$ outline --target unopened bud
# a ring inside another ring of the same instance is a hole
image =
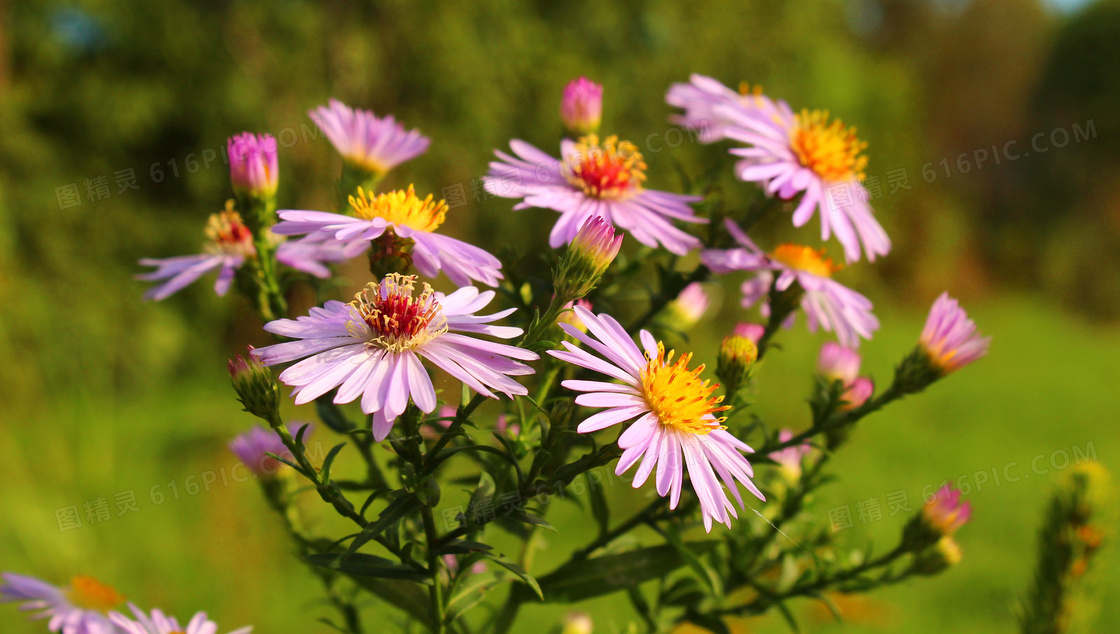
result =
[[[278,156],[276,139],[268,134],[259,135],[245,132],[229,138],[227,147],[230,169],[231,184],[238,201],[238,205],[251,229],[257,233],[275,223],[275,199],[278,183]]]
[[[245,411],[250,413],[272,424],[279,420],[280,389],[271,371],[260,362],[253,353],[253,348],[249,346],[247,358],[239,355],[229,360],[228,365],[232,384]]]
[[[621,234],[616,235],[614,227],[604,219],[598,216],[593,216],[586,221],[561,256],[557,271],[554,276],[555,280],[556,293],[566,302],[581,298],[591,291],[618,254],[623,238]]]
[[[757,359],[758,351],[756,343],[749,338],[733,334],[724,338],[721,344],[718,356],[716,374],[725,389],[725,393],[729,399],[746,385],[750,378],[753,367]]]
[[[597,132],[601,121],[602,99],[603,93],[602,86],[591,81],[584,76],[570,82],[564,89],[560,110],[560,116],[566,130],[574,136],[579,137]]]
[[[915,573],[921,575],[932,575],[937,574],[960,562],[962,558],[961,548],[952,537],[945,536],[940,539],[930,548],[916,555],[911,566]]]

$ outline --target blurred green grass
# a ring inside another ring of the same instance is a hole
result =
[[[0,423],[5,459],[0,461],[3,568],[62,582],[75,574],[91,574],[111,583],[142,606],[158,606],[184,616],[205,608],[225,629],[253,623],[259,632],[329,631],[314,620],[331,612],[318,602],[318,586],[296,561],[277,521],[265,507],[254,482],[217,481],[193,496],[188,479],[201,486],[204,472],[230,471],[235,461],[223,444],[253,421],[236,410],[220,358],[213,357],[209,371],[191,381],[168,383],[129,400],[83,396],[41,403],[32,416]],[[990,357],[863,422],[831,466],[842,477],[812,502],[811,518],[826,523],[829,509],[878,496],[885,518],[845,530],[840,536],[851,544],[887,547],[898,537],[905,515],[887,516],[886,494],[905,489],[915,510],[923,488],[966,475],[973,486],[974,521],[958,534],[965,560],[943,576],[915,581],[845,605],[855,617],[853,624],[833,625],[806,602],[798,610],[808,631],[1014,632],[1013,607],[1033,567],[1036,529],[1056,468],[1043,476],[1031,474],[1030,459],[1057,451],[1090,450],[1114,472],[1120,465],[1120,437],[1111,418],[1120,411],[1119,370],[1113,360],[1120,333],[1081,322],[1034,298],[1009,297],[969,303],[968,308],[984,332],[995,336]],[[804,336],[799,325],[767,359],[758,379],[757,411],[772,424],[798,428],[807,424],[808,377],[821,338]],[[921,310],[884,306],[878,309],[885,328],[864,350],[865,372],[887,381],[893,363],[911,348],[922,323]],[[526,606],[519,631],[539,630],[572,608],[590,612],[600,632],[621,631],[632,615],[629,604],[618,594],[574,606]],[[547,533],[534,567],[538,574],[548,571],[587,539],[587,518],[574,504],[554,502],[549,517],[559,533]],[[1108,547],[1095,573],[1101,576],[1102,624],[1120,617],[1120,576],[1115,565],[1120,551]],[[59,533],[55,510],[105,496],[112,519]],[[608,488],[616,519],[642,504],[652,493],[616,484]],[[312,496],[304,495],[304,508],[315,530],[342,534]],[[723,330],[707,320],[696,329],[695,348],[710,357]],[[975,472],[1002,470],[1012,461],[1021,480],[975,487]],[[0,609],[0,631],[39,632],[42,624],[28,624],[15,609]],[[113,494],[134,489],[141,509],[118,517]],[[747,622],[751,631],[787,631],[779,619],[768,617]],[[364,614],[370,623],[395,613],[383,606],[369,605]],[[317,440],[330,447],[330,432],[320,431]],[[511,541],[498,537],[498,548],[513,548]],[[748,511],[740,522],[761,522]],[[155,505],[152,489],[166,498]],[[457,495],[447,486],[446,504]],[[739,312],[727,305],[724,317]],[[342,454],[351,466],[358,457]]]

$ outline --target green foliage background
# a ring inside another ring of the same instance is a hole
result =
[[[994,343],[991,357],[865,424],[839,461],[843,479],[815,504],[821,522],[827,509],[905,489],[916,506],[924,486],[1016,462],[1024,475],[1033,456],[1087,445],[1110,467],[1120,466],[1120,436],[1115,431],[1120,263],[1117,133],[1120,129],[1120,2],[1101,2],[1068,16],[1024,0],[980,0],[959,3],[877,0],[654,2],[266,2],[15,2],[0,0],[0,349],[0,568],[62,581],[79,572],[102,577],[140,603],[184,614],[205,608],[227,629],[251,622],[261,632],[314,631],[324,608],[251,483],[223,485],[192,497],[181,490],[187,477],[234,463],[223,444],[251,421],[237,410],[227,386],[223,360],[247,342],[260,342],[259,326],[237,300],[219,300],[201,283],[160,304],[141,304],[136,259],[196,252],[202,221],[230,195],[223,160],[188,169],[242,129],[293,135],[281,154],[281,207],[331,209],[339,160],[304,114],[331,96],[399,118],[433,138],[431,150],[391,178],[427,192],[470,182],[484,173],[492,151],[519,137],[549,150],[556,143],[558,95],[565,82],[582,73],[606,86],[604,129],[645,144],[652,188],[676,189],[676,162],[695,175],[721,162],[725,148],[690,145],[651,151],[669,128],[663,95],[670,84],[698,71],[733,85],[744,79],[799,107],[822,107],[858,126],[885,194],[874,205],[896,247],[882,264],[856,266],[842,275],[874,300],[885,327],[865,349],[866,367],[883,380],[917,335],[927,306],[943,287],[960,297]],[[809,629],[1012,632],[1014,600],[1026,582],[1048,477],[1036,476],[971,493],[977,520],[960,534],[965,561],[945,576],[849,605],[854,625],[836,626],[810,616]],[[449,217],[449,231],[490,249],[542,250],[553,215],[540,210],[510,214],[508,200],[471,201]],[[759,389],[760,410],[792,427],[806,425],[809,373],[819,341],[796,331],[767,363]],[[940,163],[1015,139],[1026,150],[1033,135],[1090,121],[1097,136],[1052,151],[945,175]],[[744,316],[729,285],[720,310],[693,334],[697,356],[711,359],[722,333]],[[106,496],[113,519],[59,534],[54,510]],[[573,506],[557,514],[558,534],[535,565],[545,571],[578,543],[583,514]],[[1101,559],[1102,624],[1120,619],[1120,584],[1114,547]],[[585,605],[604,632],[624,627],[631,608],[616,595]],[[902,515],[849,529],[852,543],[887,542],[902,527]],[[112,495],[135,489],[142,511],[117,517]],[[637,507],[648,492],[619,487],[608,492],[619,507]],[[7,608],[0,613],[3,631],[42,631]],[[56,189],[76,184],[83,204],[60,210]],[[106,176],[111,196],[90,201],[84,182]],[[905,168],[912,188],[888,193],[887,172]],[[726,176],[721,183],[730,200],[745,199],[750,188]],[[134,169],[139,189],[119,192],[114,173]],[[182,499],[152,504],[153,486],[167,495],[175,481]],[[528,608],[525,615],[556,623],[559,610]],[[784,625],[763,619],[749,628],[779,631]]]

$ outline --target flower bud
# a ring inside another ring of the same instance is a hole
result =
[[[682,330],[689,328],[697,323],[703,316],[710,306],[710,299],[700,282],[693,282],[684,288],[676,299],[672,300],[667,307],[668,314],[671,321],[670,325]]]
[[[557,271],[554,276],[557,295],[566,302],[581,298],[591,291],[618,254],[623,238],[621,234],[616,235],[614,228],[610,223],[598,216],[593,216],[586,221],[561,256]]]
[[[248,358],[239,355],[229,360],[228,365],[232,384],[245,411],[263,419],[271,425],[278,424],[279,419],[280,393],[279,387],[271,371],[262,364],[254,354],[254,349],[250,346]]]
[[[919,552],[929,547],[943,537],[951,536],[971,518],[971,503],[961,501],[961,492],[947,484],[938,490],[932,499],[926,502],[921,511],[913,517],[904,530],[903,540],[911,552]]]
[[[721,344],[717,360],[717,376],[724,386],[727,397],[731,398],[748,383],[758,355],[758,350],[756,345],[751,339],[733,334],[724,338]]]
[[[858,352],[852,349],[833,342],[827,342],[821,348],[819,355],[817,367],[820,374],[832,381],[840,381],[846,386],[852,384],[858,376],[861,362],[861,358]]]
[[[266,478],[276,476],[286,465],[269,456],[269,453],[294,461],[293,456],[275,431],[259,426],[254,426],[249,430],[237,436],[227,446],[255,476]],[[292,422],[287,427],[293,437],[305,423]],[[307,424],[308,428],[304,435],[305,439],[313,430],[313,425]]]
[[[769,453],[769,457],[779,465],[782,475],[792,484],[797,483],[800,479],[802,472],[802,457],[811,450],[811,446],[806,442]],[[792,439],[794,435],[790,429],[782,429],[779,435],[779,441],[785,443]]]
[[[765,327],[760,324],[742,322],[737,324],[733,330],[733,334],[739,336],[747,338],[757,344],[765,332]]]
[[[931,364],[942,375],[958,370],[987,354],[991,338],[979,336],[975,324],[956,300],[943,293],[933,304],[920,338],[919,346],[927,355]]]
[[[584,76],[572,81],[565,87],[560,108],[560,116],[564,126],[568,132],[574,136],[583,136],[597,132],[601,121],[602,93],[602,86],[591,81]]]
[[[229,138],[227,147],[230,167],[230,176],[233,189],[239,195],[246,195],[258,198],[274,197],[278,184],[278,156],[276,139],[268,134],[257,135],[249,132],[245,132]]]
[[[593,630],[593,622],[588,614],[577,612],[568,613],[564,618],[561,634],[591,634]]]
[[[914,573],[921,575],[935,575],[960,562],[962,555],[960,547],[952,537],[944,536],[937,541],[933,546],[915,556],[911,566]]]
[[[577,306],[592,311],[592,303],[583,299],[579,299],[564,305],[564,310],[557,319],[558,324],[566,323],[576,328],[581,332],[587,332],[586,326],[578,317],[573,309]]]
[[[838,408],[843,411],[857,408],[861,406],[871,397],[874,392],[874,384],[872,380],[866,377],[857,377],[848,387],[842,398],[846,402]]]

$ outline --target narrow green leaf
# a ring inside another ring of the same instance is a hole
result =
[[[670,545],[662,545],[616,554],[569,562],[539,580],[541,588],[549,602],[575,602],[615,592],[670,573],[687,563],[676,548]],[[714,541],[686,542],[685,547],[701,555],[714,549],[720,542]]]
[[[333,397],[334,391],[315,400],[316,410],[319,417],[331,430],[344,435],[354,429],[354,425],[343,413],[338,405],[333,402]]]
[[[418,586],[408,581],[389,579],[380,579],[368,577],[351,577],[356,585],[380,598],[388,605],[399,609],[416,619],[420,623],[431,628],[431,612],[428,594]]]
[[[449,599],[446,608],[446,617],[445,622],[451,623],[484,600],[487,594],[501,584],[511,581],[513,577],[502,571],[476,574],[471,574],[468,579],[464,582],[457,593]]]
[[[333,462],[341,449],[346,446],[345,441],[335,446],[330,450],[325,458],[321,468],[322,480],[324,482],[330,482],[330,473]]]
[[[510,513],[508,517],[513,520],[540,527],[553,532],[559,532],[552,525],[542,518],[526,512],[522,510],[518,510]]]
[[[498,556],[487,554],[484,556],[513,573],[528,585],[543,602],[544,600],[544,595],[538,581],[522,568],[514,563],[506,561]]]
[[[305,558],[310,562],[327,569],[338,571],[354,577],[369,577],[408,580],[430,585],[431,580],[424,572],[408,566],[401,565],[380,557],[359,553],[351,554],[321,553],[309,555]]]
[[[492,547],[486,544],[474,541],[464,540],[454,540],[435,549],[434,553],[438,555],[457,554],[466,554],[474,552],[484,552],[490,550]]]
[[[357,552],[361,547],[393,525],[419,509],[422,505],[419,499],[411,492],[400,496],[392,502],[382,511],[377,520],[366,526],[352,542],[348,552],[352,554]]]
[[[685,545],[678,532],[673,526],[662,533],[666,539],[678,552],[684,560],[697,574],[717,599],[723,597],[723,588],[720,576],[709,564]]]
[[[598,525],[599,529],[600,535],[605,535],[609,530],[610,516],[604,488],[592,482],[589,477],[590,499],[590,503],[592,514]]]

